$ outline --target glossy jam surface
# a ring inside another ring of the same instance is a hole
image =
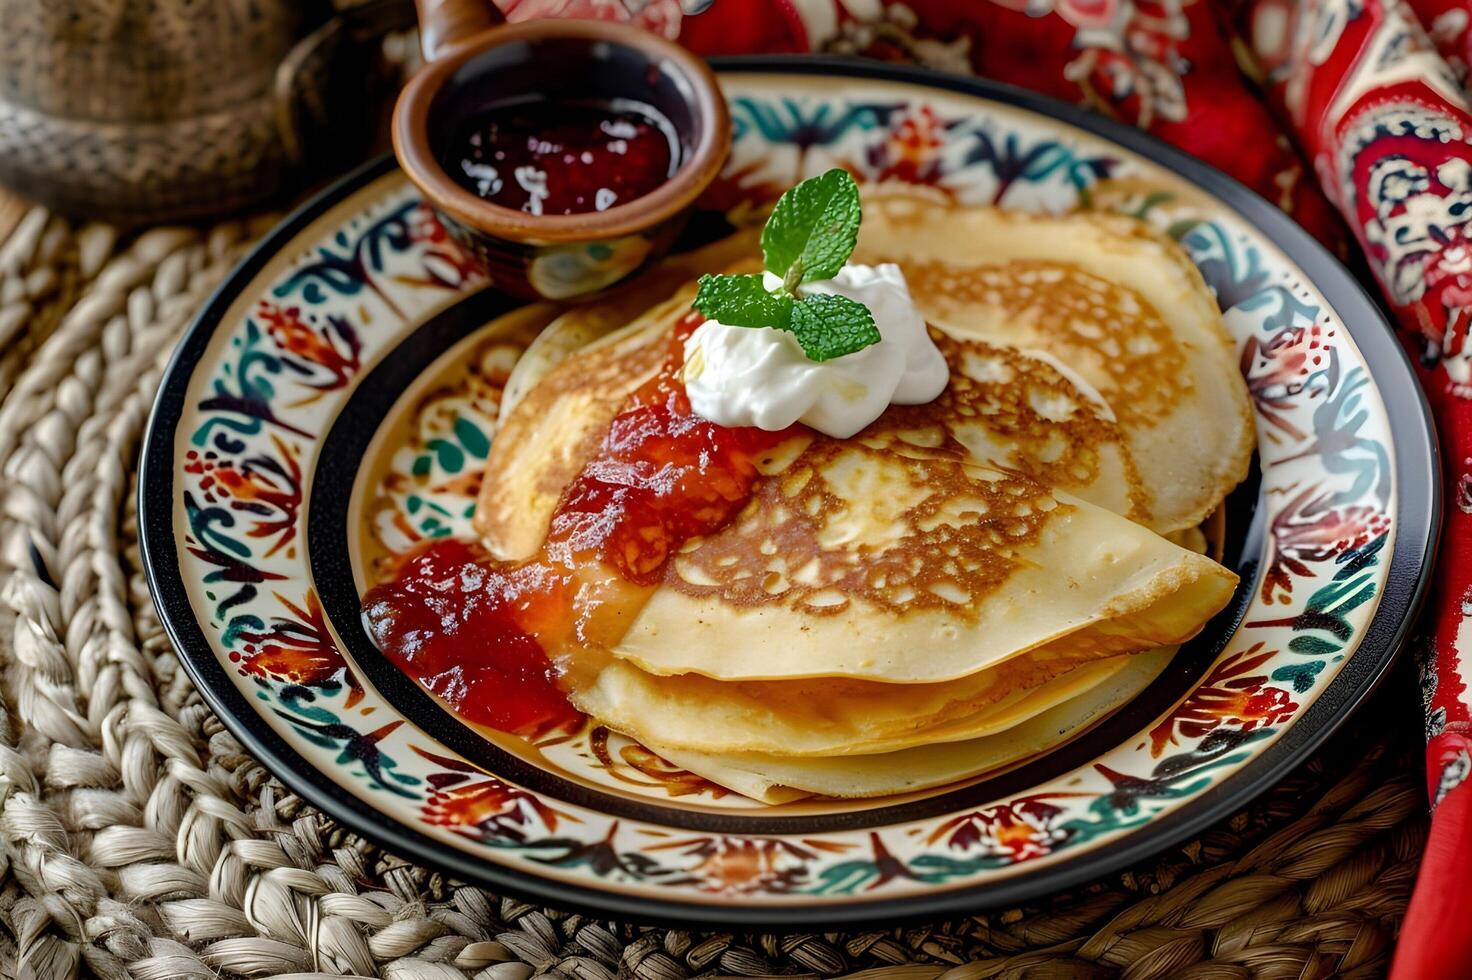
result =
[[[494,204],[538,215],[563,215],[605,210],[647,194],[670,178],[679,164],[677,139],[671,123],[652,107],[627,100],[604,102],[539,101],[516,103],[488,109],[464,121],[442,163],[449,174],[465,188]]]
[[[670,557],[691,537],[709,534],[728,524],[751,496],[760,456],[789,433],[719,426],[692,414],[677,373],[683,360],[683,341],[701,321],[694,313],[677,325],[663,370],[637,392],[611,424],[598,451],[563,492],[540,554],[523,563],[498,562],[473,543],[452,539],[436,541],[402,563],[391,578],[364,597],[364,613],[371,635],[386,655],[468,721],[531,738],[577,725],[581,718],[560,689],[559,680],[585,650],[613,641],[647,598]]]
[[[454,539],[436,541],[403,564],[392,581],[374,589],[365,597],[364,612],[375,641],[399,667],[470,721],[500,730],[535,735],[575,724],[580,718],[557,686],[556,674],[536,638],[522,627],[513,611],[518,596],[535,595],[540,603],[560,601],[559,584],[537,574],[546,569],[498,567],[477,544]]]

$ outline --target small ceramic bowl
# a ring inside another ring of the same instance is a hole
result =
[[[525,297],[564,300],[597,292],[626,277],[666,251],[680,231],[696,199],[720,171],[730,144],[730,119],[714,75],[704,62],[678,46],[639,29],[606,22],[552,19],[475,29],[485,22],[433,20],[448,4],[420,3],[427,63],[406,85],[395,108],[392,137],[396,156],[409,177],[435,209],[449,233],[483,265],[497,287]],[[669,180],[646,195],[601,211],[567,215],[536,215],[490,203],[459,185],[440,163],[464,120],[490,106],[530,93],[548,99],[627,98],[652,106],[670,121],[678,140],[679,166]]]

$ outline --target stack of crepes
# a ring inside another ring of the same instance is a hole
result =
[[[1232,596],[1237,577],[1207,556],[1201,526],[1247,473],[1254,441],[1250,403],[1214,298],[1177,244],[1131,218],[1098,214],[1044,217],[956,207],[912,191],[867,191],[855,263],[898,262],[951,370],[951,385],[930,405],[894,407],[856,437],[841,441],[804,429],[765,456],[752,500],[727,528],[685,545],[619,641],[567,675],[570,699],[582,710],[686,769],[757,800],[776,804],[806,795],[873,797],[944,785],[1034,756],[1077,734],[1138,693]],[[660,369],[675,323],[688,313],[699,272],[755,271],[755,237],[739,234],[676,259],[604,299],[560,316],[527,352],[510,380],[477,514],[477,527],[497,558],[522,559],[539,548],[562,490],[591,456],[628,395]]]

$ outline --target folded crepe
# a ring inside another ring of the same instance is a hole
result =
[[[588,679],[576,677],[568,694],[582,711],[650,746],[711,753],[750,752],[796,757],[870,755],[948,741],[963,741],[1003,731],[1035,714],[1086,690],[1104,675],[1079,670],[1112,658],[1085,651],[1075,653],[1026,653],[956,681],[930,685],[900,685],[848,679],[822,678],[791,681],[724,682],[697,675],[657,676],[615,656]]]
[[[755,753],[704,753],[655,745],[652,749],[674,765],[761,802],[779,804],[814,794],[838,798],[869,798],[932,789],[991,772],[1038,755],[1076,737],[1145,690],[1167,666],[1176,651],[1173,647],[1113,658],[1080,668],[1066,689],[1068,695],[1034,712],[1021,713],[1016,723],[968,740],[933,743],[881,754],[828,757],[800,757]]]
[[[936,248],[907,223],[929,203],[890,201],[874,229],[868,202],[857,261],[900,261],[953,374],[945,394],[929,405],[894,407],[852,440],[803,433],[768,452],[750,504],[722,531],[687,543],[622,634],[568,672],[569,696],[577,707],[707,778],[760,799],[790,798],[793,791],[865,797],[950,782],[1047,749],[1113,709],[1162,668],[1170,647],[1189,638],[1229,600],[1237,577],[1201,554],[1199,524],[1242,476],[1251,446],[1250,414],[1219,317],[1194,268],[1125,273],[1101,256],[1048,240],[1083,235],[1091,249],[1130,264],[1186,260],[1134,226],[1081,217],[1020,219],[1014,228],[990,211],[968,234],[999,235],[983,247],[959,246],[960,218],[940,230],[952,247]],[[660,370],[675,322],[689,311],[693,283],[669,295],[667,278],[654,286],[632,285],[616,303],[574,311],[553,323],[516,368],[482,490],[476,525],[496,557],[522,560],[538,550],[563,489],[591,457],[629,394]],[[1121,359],[1143,374],[1148,391],[1112,366]],[[1066,310],[1049,313],[1041,301],[1056,286]],[[703,261],[735,254],[717,245]]]
[[[1223,324],[1213,295],[1183,248],[1144,222],[1122,215],[1086,212],[1055,216],[959,207],[915,189],[882,185],[865,189],[862,230],[853,262],[896,262],[903,269],[915,300],[927,320],[952,335],[1047,352],[1068,365],[1112,406],[1138,469],[1147,526],[1162,532],[1198,525],[1246,475],[1255,441],[1251,404],[1237,368],[1236,346]]]
[[[654,675],[697,674],[726,681],[843,677],[917,686],[957,680],[1033,650],[1055,655],[1097,657],[1183,642],[1226,602],[1237,581],[1226,569],[1102,508],[1047,488],[1017,473],[914,447],[897,431],[875,424],[854,440],[795,439],[790,462],[777,452],[746,508],[722,531],[688,544],[667,566],[663,581],[628,627],[614,653]]]
[[[1144,691],[1168,667],[1176,652],[1175,646],[1083,664],[1037,687],[1019,690],[987,710],[963,721],[976,736],[955,740],[955,728],[940,727],[929,730],[926,744],[875,754],[852,753],[839,756],[794,756],[747,752],[707,753],[655,744],[648,746],[669,762],[752,799],[774,805],[791,802],[813,794],[839,798],[869,798],[930,789],[987,774],[1041,754],[1074,739]],[[1205,554],[1209,542],[1198,528],[1171,535],[1192,550]]]

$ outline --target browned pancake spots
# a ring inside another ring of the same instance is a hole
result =
[[[909,610],[944,609],[966,618],[1020,566],[1019,552],[1037,537],[1052,515],[1070,511],[1043,487],[1019,473],[979,468],[934,417],[917,426],[915,414],[894,420],[887,414],[851,441],[818,436],[790,441],[772,453],[768,477],[758,485],[750,503],[733,525],[713,537],[692,543],[670,566],[665,583],[689,595],[716,596],[741,607],[779,603],[816,615],[841,613],[855,598],[896,614]]]
[[[1128,287],[1117,285],[1064,262],[1017,260],[1001,264],[971,267],[939,262],[902,263],[912,292],[925,310],[964,317],[967,308],[986,307],[1003,313],[1001,331],[990,339],[1022,346],[1035,346],[1056,354],[1101,389],[1123,425],[1152,425],[1178,404],[1192,387],[1185,352],[1175,339],[1171,327],[1146,299]],[[958,318],[957,329],[969,329],[972,325]]]
[[[932,328],[931,336],[950,368],[950,383],[940,397],[925,406],[893,406],[885,413],[891,424],[917,429],[939,423],[977,449],[961,430],[972,427],[985,431],[989,458],[1044,485],[1067,490],[1091,486],[1100,479],[1101,447],[1113,446],[1122,462],[1128,487],[1129,508],[1125,515],[1138,522],[1148,521],[1148,499],[1122,433],[1107,408],[1088,398],[1076,385],[1047,362],[1014,349],[977,340],[956,338]],[[996,446],[1008,446],[1006,457],[995,458]]]

